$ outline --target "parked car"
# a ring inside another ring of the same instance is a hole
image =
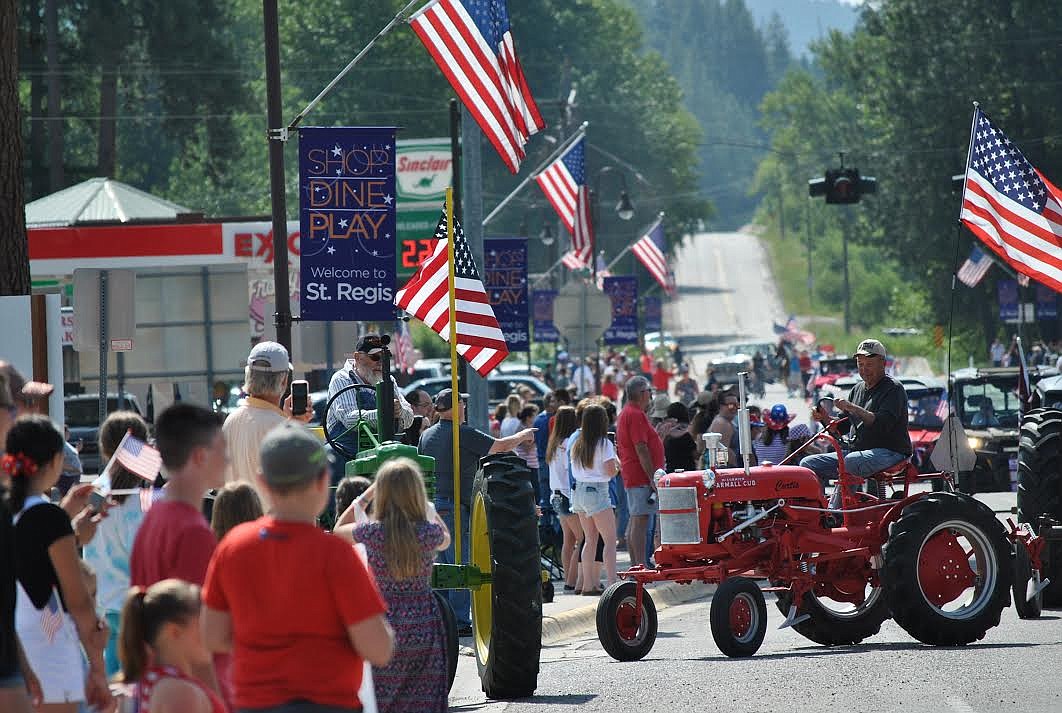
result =
[[[64,402],[66,424],[70,431],[70,442],[74,444],[81,440],[80,459],[84,474],[98,474],[104,464],[101,464],[98,444],[99,421],[99,394],[80,394],[65,397]],[[124,392],[122,409],[142,413],[135,396]],[[107,414],[119,410],[118,393],[108,394],[107,403]]]

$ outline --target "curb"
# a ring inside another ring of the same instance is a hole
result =
[[[542,615],[542,645],[559,643],[583,633],[595,630],[596,624],[597,598],[594,604],[562,612],[554,616]],[[688,584],[681,584],[673,582],[665,582],[646,588],[652,597],[658,612],[668,608],[704,597],[714,593],[716,586],[698,582]]]

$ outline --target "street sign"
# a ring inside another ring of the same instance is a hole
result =
[[[102,300],[104,309],[106,327],[105,334],[101,334],[100,313],[101,302],[100,281],[100,270],[79,268],[73,271],[74,292],[73,303],[73,344],[76,351],[99,351],[101,340],[112,340],[110,348],[114,350],[113,342],[126,340],[131,344],[136,332],[135,313],[135,271],[123,269],[107,270],[106,295]]]
[[[611,324],[612,318],[612,300],[595,286],[582,282],[571,282],[563,287],[554,301],[554,324],[560,335],[568,341],[569,351],[579,355],[585,355],[596,350],[598,341]]]

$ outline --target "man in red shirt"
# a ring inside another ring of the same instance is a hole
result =
[[[669,392],[670,382],[675,373],[666,368],[663,360],[657,360],[652,375],[652,383],[653,387],[657,392],[667,396]]]
[[[656,469],[664,467],[664,454],[662,440],[651,424],[646,414],[652,400],[653,390],[645,377],[637,376],[628,380],[625,389],[626,402],[617,420],[616,431],[616,441],[620,464],[620,472],[626,492],[629,515],[627,541],[632,565],[646,564],[650,558],[649,547],[645,545],[649,519],[657,510],[656,491],[652,476]]]
[[[386,605],[371,574],[349,541],[318,529],[316,519],[329,502],[330,458],[319,440],[303,425],[289,421],[272,429],[261,442],[260,479],[273,504],[270,514],[232,529],[220,543],[211,562],[203,592],[202,635],[210,650],[232,652],[236,710],[349,711],[360,711],[358,695],[365,660],[382,668],[392,659],[393,635],[385,617]]]
[[[175,578],[200,585],[204,583],[208,564],[216,546],[216,538],[201,511],[203,497],[207,490],[222,487],[228,462],[226,445],[218,415],[206,409],[183,401],[166,408],[155,420],[156,442],[168,480],[163,498],[153,504],[137,533],[130,559],[130,579],[132,585],[146,588],[164,579]],[[215,659],[214,665],[198,666],[194,672],[198,679],[218,692],[230,703],[226,658]]]

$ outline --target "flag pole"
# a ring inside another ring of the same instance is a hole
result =
[[[381,38],[391,31],[394,27],[407,19],[409,10],[424,0],[412,0],[397,13],[391,21],[372,38],[369,42],[302,111],[291,121],[287,128],[288,132],[294,131],[305,117],[317,106],[375,45]]]
[[[485,226],[498,215],[503,208],[534,178],[577,140],[585,135],[589,122],[584,122],[577,131],[565,141],[552,153],[513,190],[483,219],[482,224]]]
[[[454,518],[454,562],[458,565],[462,564],[462,540],[460,469],[460,408],[459,404],[456,305],[455,244],[453,188],[449,187],[446,192],[447,244],[449,313],[449,333],[451,376],[452,449],[453,456],[452,465],[453,470]]]

